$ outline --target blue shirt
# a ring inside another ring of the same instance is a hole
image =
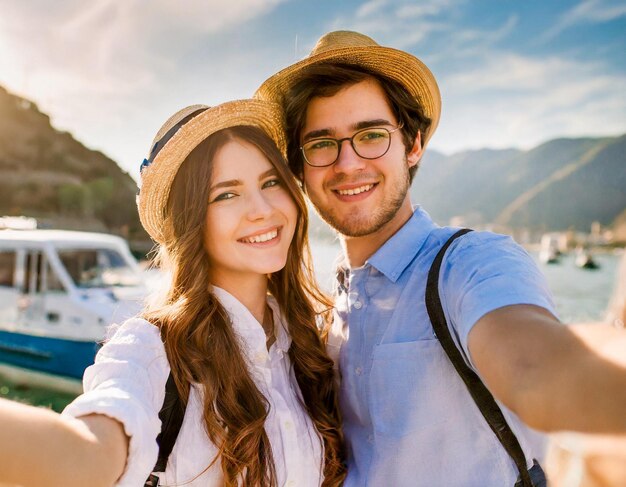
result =
[[[434,258],[445,242],[457,229],[436,226],[426,212],[418,208],[408,222],[361,267],[339,271],[336,307],[336,317],[329,351],[338,353],[341,378],[340,398],[348,447],[348,487],[380,486],[513,487],[518,475],[515,465],[488,426],[434,335],[424,302],[427,275]],[[439,286],[442,303],[451,333],[469,365],[474,369],[467,346],[468,335],[473,325],[485,314],[500,307],[515,304],[530,304],[544,307],[554,314],[553,302],[545,279],[530,256],[509,237],[486,232],[471,232],[453,243],[442,265]],[[522,424],[516,416],[501,405],[503,412],[526,454],[528,467],[543,454],[543,437]]]

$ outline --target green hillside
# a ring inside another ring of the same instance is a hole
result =
[[[88,149],[66,132],[61,132],[52,127],[48,116],[40,112],[35,104],[25,99],[12,95],[0,86],[0,215],[24,215],[35,217],[46,226],[106,231],[141,239],[147,238],[140,225],[135,204],[136,182],[113,161],[100,152]]]

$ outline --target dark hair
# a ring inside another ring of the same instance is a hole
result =
[[[220,461],[225,485],[277,486],[275,465],[270,443],[264,427],[270,404],[254,383],[228,314],[208,286],[210,264],[204,246],[209,185],[214,158],[219,149],[232,140],[246,141],[260,150],[277,171],[298,210],[298,220],[285,267],[269,276],[268,290],[274,297],[287,321],[292,341],[289,354],[306,409],[322,440],[324,455],[322,469],[325,487],[339,487],[345,478],[344,450],[332,360],[327,355],[324,344],[329,330],[330,319],[317,325],[320,312],[330,308],[331,302],[317,286],[312,269],[307,234],[308,217],[305,200],[276,145],[265,132],[256,127],[238,126],[217,132],[198,145],[184,161],[174,180],[164,217],[167,226],[173,229],[160,246],[158,259],[172,274],[168,293],[144,312],[144,317],[160,328],[171,370],[181,396],[187,399],[191,383],[196,383],[204,393],[203,415],[205,431],[220,453],[207,468]]]
[[[377,72],[361,66],[339,63],[320,63],[305,68],[287,93],[283,104],[285,108],[286,124],[286,130],[288,141],[287,153],[290,169],[302,181],[304,159],[300,149],[300,136],[304,123],[309,102],[316,97],[330,97],[335,95],[344,87],[353,85],[368,79],[374,79],[381,87],[385,93],[389,104],[398,121],[403,123],[402,134],[407,155],[411,149],[418,132],[422,135],[422,145],[429,130],[431,121],[424,113],[423,108],[404,86],[392,79]],[[410,182],[412,182],[420,162],[409,169]]]

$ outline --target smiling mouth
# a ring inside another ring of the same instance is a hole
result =
[[[275,228],[265,233],[239,239],[240,242],[247,243],[263,243],[271,241],[277,238],[279,234],[279,228]]]
[[[346,189],[338,189],[333,191],[343,196],[348,196],[360,194],[369,191],[374,188],[375,184],[368,184],[354,188]]]

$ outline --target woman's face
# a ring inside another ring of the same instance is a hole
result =
[[[297,208],[274,167],[257,147],[239,138],[228,142],[217,151],[213,160],[212,177],[210,183],[205,238],[205,246],[211,263],[210,278],[212,284],[225,288],[241,285],[246,279],[257,278],[280,270],[285,266],[288,252],[294,233],[298,216]]]

